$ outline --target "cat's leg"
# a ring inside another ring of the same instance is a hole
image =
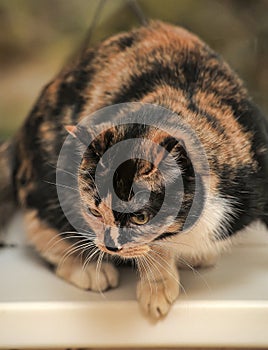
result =
[[[84,262],[79,255],[75,257],[72,253],[77,245],[73,246],[67,241],[61,238],[61,237],[57,231],[49,227],[40,219],[35,211],[27,211],[25,215],[27,237],[30,242],[45,259],[55,267],[56,274],[60,277],[82,289],[97,291],[103,291],[107,289],[117,287],[119,278],[118,272],[112,264],[104,261],[98,269],[96,261],[92,261],[84,266]]]
[[[150,256],[139,264],[140,274],[141,272],[141,278],[137,286],[137,297],[141,307],[145,312],[147,314],[154,318],[161,318],[167,314],[172,304],[177,298],[179,294],[180,285],[179,278],[179,273],[177,269],[175,256],[168,254],[166,250],[159,249],[156,251],[151,251]]]

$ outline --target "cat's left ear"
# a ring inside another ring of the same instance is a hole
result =
[[[181,148],[185,148],[184,142],[182,140],[178,140],[175,138],[171,136],[170,136],[163,138],[163,140],[160,144],[161,146],[165,148],[168,153],[173,152],[171,153],[177,152],[181,150]]]
[[[189,163],[189,159],[185,144],[183,140],[179,139],[179,140],[171,136],[168,136],[165,134],[162,139],[158,144],[163,147],[162,151],[155,155],[154,166],[158,167],[161,162],[165,160],[166,156],[166,151],[175,158],[178,163],[183,167],[187,167]]]
[[[180,162],[184,165],[188,165],[189,156],[187,151],[186,146],[183,140],[181,139],[177,139],[173,137],[167,137],[162,141],[161,146],[165,148],[167,152],[168,152],[177,159],[180,159]]]
[[[188,158],[187,153],[184,142],[166,134],[161,132],[155,134],[151,140],[163,148],[159,149],[153,156],[154,161],[152,165],[150,162],[144,161],[140,161],[140,175],[147,177],[153,174],[159,167],[162,162],[165,161],[167,154],[168,153],[174,157],[181,167],[186,167],[188,163]]]
[[[66,131],[75,138],[76,138],[82,143],[86,145],[88,145],[90,142],[90,136],[88,132],[85,128],[81,126],[68,125],[66,126],[65,127]]]

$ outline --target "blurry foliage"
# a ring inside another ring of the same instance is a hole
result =
[[[0,0],[0,74],[1,84],[0,107],[0,137],[5,137],[13,134],[25,117],[43,85],[47,83],[71,54],[78,48],[82,41],[92,20],[98,2],[94,0]],[[198,35],[223,56],[240,75],[244,80],[253,97],[266,113],[268,112],[268,100],[266,96],[268,89],[268,0],[140,0],[139,3],[148,18],[156,18],[186,27]],[[138,24],[138,20],[131,11],[125,0],[107,0],[92,39],[92,43],[120,31],[127,30]]]

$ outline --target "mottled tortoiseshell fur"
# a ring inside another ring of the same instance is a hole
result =
[[[65,126],[76,124],[91,113],[103,107],[124,102],[139,101],[163,106],[181,116],[195,132],[204,147],[209,163],[211,179],[211,195],[222,201],[216,211],[221,211],[218,224],[212,225],[214,231],[207,234],[222,242],[255,220],[260,219],[267,224],[268,198],[266,193],[268,172],[267,133],[268,127],[265,118],[251,100],[246,89],[240,79],[220,57],[196,36],[181,28],[153,20],[147,25],[105,40],[97,46],[87,50],[59,73],[43,90],[38,100],[22,127],[13,138],[12,155],[12,181],[8,175],[0,179],[6,188],[13,188],[17,204],[25,209],[29,224],[29,238],[40,252],[51,262],[57,265],[61,259],[55,256],[64,253],[68,247],[68,241],[61,242],[50,255],[44,251],[44,244],[60,232],[73,230],[58,204],[56,189],[51,183],[56,183],[55,170],[60,149],[67,135]],[[138,286],[138,297],[142,305],[154,316],[165,314],[168,308],[162,300],[146,300],[143,286]],[[209,243],[203,250],[202,236],[200,236],[200,253],[198,243],[192,243],[197,252],[187,252],[198,264],[202,259],[209,260],[213,255],[212,248],[208,253],[208,259],[204,256]],[[173,296],[165,302],[170,305],[179,293],[175,286],[164,286],[173,290]],[[59,275],[79,285],[65,268],[65,272],[59,271]],[[103,288],[116,285],[116,279],[107,282]],[[211,206],[204,215],[208,215],[208,222],[214,210]],[[223,217],[228,214],[225,226]],[[179,249],[178,245],[174,243],[173,249]],[[166,250],[162,252],[159,245],[159,251],[165,256]],[[163,142],[162,134],[157,142]],[[60,250],[60,244],[65,245]],[[83,282],[82,287],[88,286]],[[156,254],[160,254],[157,247]],[[163,241],[168,237],[163,236]],[[160,294],[162,289],[158,288]]]

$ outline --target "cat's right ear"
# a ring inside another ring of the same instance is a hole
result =
[[[69,125],[65,126],[66,131],[71,135],[76,138],[77,137],[76,133],[77,135],[77,127],[72,125]]]
[[[90,136],[88,132],[85,128],[81,126],[68,125],[66,126],[65,127],[66,131],[75,138],[77,138],[79,141],[87,146],[88,146],[91,140]]]

